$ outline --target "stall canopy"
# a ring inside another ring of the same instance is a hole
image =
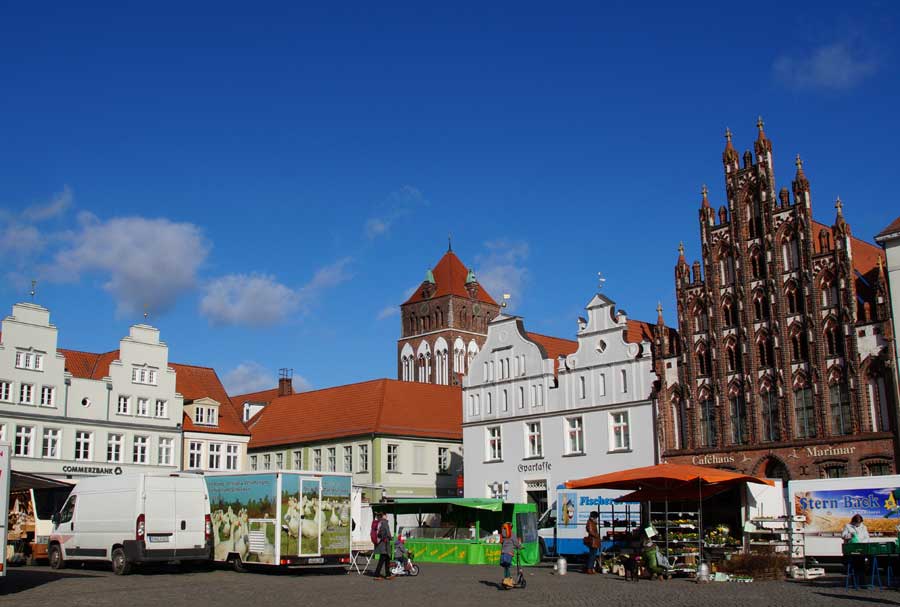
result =
[[[718,469],[688,465],[663,463],[656,465],[610,473],[566,482],[566,487],[572,489],[602,488],[641,491],[643,495],[654,495],[645,499],[661,499],[667,496],[671,498],[678,492],[692,490],[692,497],[697,497],[699,487],[716,487],[722,490],[739,483],[756,483],[774,486],[772,481],[751,476]],[[630,498],[626,501],[642,501],[633,499],[633,494],[620,499]]]
[[[742,483],[754,483],[775,486],[772,481],[751,476],[713,468],[707,468],[696,466],[664,463],[656,465],[621,471],[567,482],[566,487],[574,489],[600,488],[632,490],[629,494],[620,497],[619,500],[632,502],[665,501],[668,513],[668,500],[697,499],[699,506],[699,515],[698,552],[701,563],[703,559],[702,548],[703,510],[702,503],[705,498]]]
[[[65,488],[70,489],[74,486],[73,482],[62,481],[34,474],[20,472],[13,470],[10,475],[11,482],[10,487],[10,491],[22,491],[30,489],[44,489]]]

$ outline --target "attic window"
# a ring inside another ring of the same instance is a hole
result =
[[[603,353],[606,349],[607,345],[605,341],[601,339],[601,340],[598,341],[597,346],[596,348],[599,353]]]
[[[217,425],[217,407],[201,406],[196,406],[194,414],[194,423],[200,425],[213,426]]]
[[[147,385],[157,385],[158,370],[144,365],[140,366],[135,364],[132,369],[132,382]]]

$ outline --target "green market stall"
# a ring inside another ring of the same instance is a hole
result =
[[[512,522],[514,535],[522,539],[523,547],[520,553],[523,565],[536,565],[540,559],[537,531],[537,508],[535,504],[505,503],[500,499],[478,498],[399,498],[393,501],[373,504],[373,511],[382,511],[394,515],[394,535],[401,534],[406,538],[406,547],[414,554],[417,561],[468,564],[499,564],[501,545],[493,531],[499,531],[504,522]],[[418,525],[397,528],[397,517],[400,513],[417,515]],[[428,527],[423,523],[425,515],[440,514],[441,526]]]

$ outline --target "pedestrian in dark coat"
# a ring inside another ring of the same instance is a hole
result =
[[[381,519],[379,525],[377,534],[378,542],[375,546],[374,552],[379,558],[374,574],[376,580],[386,579],[389,580],[395,576],[390,575],[389,568],[391,555],[390,544],[392,535],[386,513],[381,513]],[[378,573],[383,569],[383,574]]]

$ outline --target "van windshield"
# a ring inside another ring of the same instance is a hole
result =
[[[44,520],[48,520],[61,508],[72,489],[71,487],[59,487],[55,488],[48,488],[34,489],[33,491],[35,502],[35,514],[38,519]]]

